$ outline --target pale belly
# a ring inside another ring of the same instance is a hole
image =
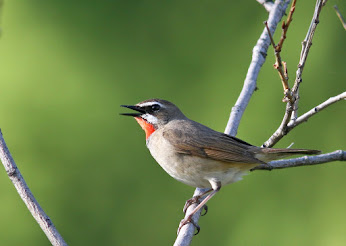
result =
[[[174,160],[174,158],[170,158],[167,160],[163,160],[154,157],[163,169],[171,176],[177,180],[185,184],[195,187],[206,188],[210,188],[212,187],[211,183],[221,182],[221,186],[222,186],[241,180],[241,177],[246,174],[248,170],[246,170],[236,167],[234,167],[230,164],[226,164],[216,161],[201,158],[197,157],[191,157],[184,155],[186,156],[181,156],[180,160]]]
[[[156,141],[156,146],[152,145],[150,140],[147,145],[153,157],[168,174],[177,180],[185,184],[195,187],[206,188],[210,188],[212,187],[211,183],[221,182],[221,186],[222,186],[241,180],[241,178],[245,173],[256,165],[233,163],[227,163],[205,158],[182,154],[175,154],[173,147],[166,140],[161,140],[160,142]],[[151,137],[155,137],[154,133]]]

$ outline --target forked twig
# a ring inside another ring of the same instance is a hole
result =
[[[289,121],[288,115],[284,115],[288,117],[284,119],[284,125],[280,125],[279,129],[277,131],[284,135],[280,136],[275,139],[274,140],[268,139],[272,141],[276,141],[275,143],[280,140],[280,139],[294,128],[304,122],[305,122],[311,117],[329,106],[337,102],[342,100],[346,100],[346,92],[344,92],[336,96],[332,97],[320,104],[315,107],[299,117],[295,120],[293,121]],[[266,147],[265,142],[262,146],[262,147]],[[271,137],[275,137],[273,134]]]
[[[271,147],[275,145],[280,139],[288,133],[288,128],[287,126],[291,120],[293,121],[298,118],[297,111],[299,99],[299,86],[302,81],[302,74],[305,64],[312,42],[313,37],[318,23],[319,23],[319,15],[321,11],[323,4],[323,0],[317,0],[314,13],[309,29],[305,38],[302,44],[302,48],[300,56],[300,60],[299,62],[294,85],[292,89],[292,93],[293,101],[288,101],[286,107],[285,113],[282,121],[280,125],[276,131],[272,135],[261,147]]]

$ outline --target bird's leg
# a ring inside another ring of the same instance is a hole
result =
[[[178,234],[183,226],[189,223],[191,223],[196,227],[197,231],[195,234],[196,235],[199,233],[200,229],[200,228],[197,223],[196,223],[192,220],[192,216],[203,207],[204,207],[207,202],[220,190],[221,186],[220,182],[217,182],[216,187],[212,189],[212,192],[205,198],[202,201],[189,215],[180,222],[179,227],[177,233]],[[211,190],[207,191],[210,192],[210,191]]]
[[[210,189],[206,191],[201,194],[202,195],[195,196],[187,200],[185,204],[183,209],[183,213],[186,214],[186,212],[189,206],[190,206],[195,203],[198,203],[200,198],[204,196],[210,192],[214,190],[212,189]],[[208,208],[206,205],[202,208],[204,208],[206,212],[202,215],[202,216],[206,214],[208,210]]]

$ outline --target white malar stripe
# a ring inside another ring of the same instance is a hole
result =
[[[137,106],[143,107],[155,105],[156,104],[160,106],[160,107],[164,107],[165,106],[160,103],[155,101],[150,101],[152,102],[148,102],[137,104]]]
[[[141,115],[141,117],[151,124],[155,125],[159,122],[158,121],[157,117],[154,116],[150,114],[146,113],[147,114]]]

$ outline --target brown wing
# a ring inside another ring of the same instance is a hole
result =
[[[175,127],[167,127],[163,133],[163,137],[171,143],[175,147],[177,152],[188,155],[194,155],[205,158],[208,158],[220,161],[234,163],[248,163],[253,164],[260,163],[258,164],[264,163],[254,157],[254,153],[252,150],[257,148],[241,140],[213,130],[196,122],[190,121],[183,121],[178,123],[179,127],[175,123]]]

